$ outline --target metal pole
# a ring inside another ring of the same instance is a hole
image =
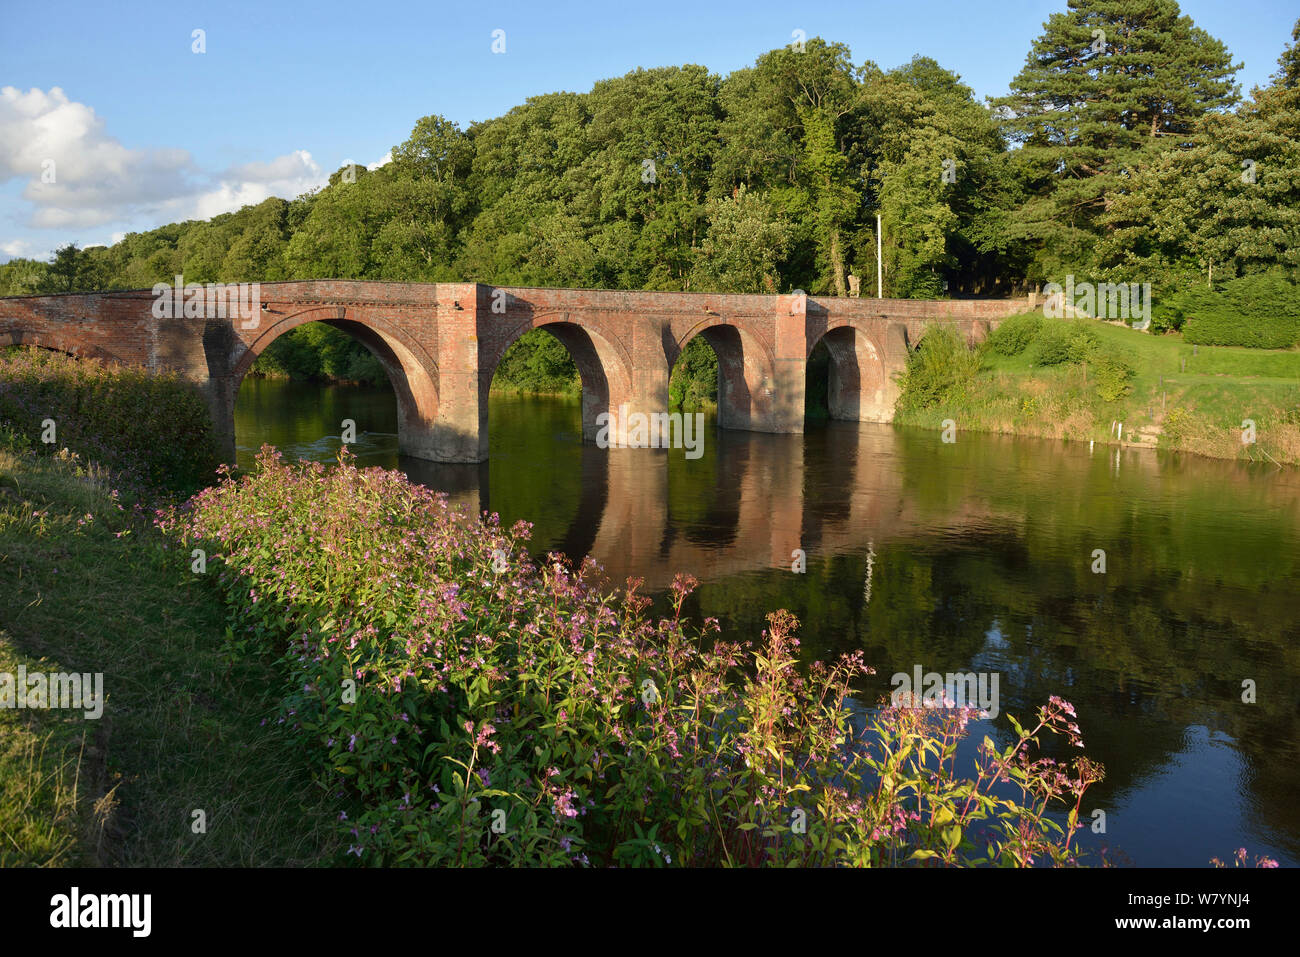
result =
[[[878,285],[877,298],[883,298],[883,276],[882,253],[881,218],[879,213],[876,214],[877,252],[877,271]]]

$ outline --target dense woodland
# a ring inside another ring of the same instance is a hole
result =
[[[436,114],[422,118],[383,168],[342,168],[317,192],[127,236],[113,247],[62,248],[51,263],[19,259],[0,266],[0,294],[150,287],[182,273],[187,282],[341,278],[643,289],[848,295],[855,280],[865,296],[876,292],[876,216],[881,218],[886,297],[999,296],[1073,275],[1082,280],[1153,283],[1157,305],[1196,290],[1200,309],[1228,282],[1245,276],[1294,281],[1300,264],[1300,25],[1279,40],[1280,62],[1268,85],[1242,96],[1231,52],[1167,0],[1070,0],[1035,39],[1007,97],[981,103],[957,75],[925,56],[893,69],[854,61],[846,45],[819,39],[765,53],[752,66],[721,77],[698,65],[642,69],[598,83],[589,93],[549,93],[466,130]]]

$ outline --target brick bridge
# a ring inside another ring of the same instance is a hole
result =
[[[220,318],[210,305],[205,318],[155,318],[153,290],[0,298],[0,345],[23,344],[177,372],[196,383],[206,396],[228,457],[234,454],[233,408],[241,382],[259,354],[274,340],[300,324],[320,320],[345,332],[366,345],[385,366],[397,396],[400,451],[410,456],[440,462],[482,462],[488,455],[488,390],[506,348],[532,328],[545,328],[566,346],[582,376],[583,437],[595,441],[601,411],[653,412],[667,410],[669,374],[690,339],[703,334],[719,359],[719,426],[774,434],[802,432],[806,363],[816,345],[824,340],[831,358],[829,405],[834,418],[882,422],[891,420],[898,391],[893,377],[930,323],[950,323],[971,341],[981,339],[1000,319],[1028,308],[1026,300],[897,300],[498,287],[475,283],[433,284],[324,280],[261,283],[260,308],[249,318]]]

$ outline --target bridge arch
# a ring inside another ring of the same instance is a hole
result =
[[[54,334],[46,332],[38,332],[22,329],[15,329],[0,333],[0,348],[11,346],[26,346],[59,352],[77,358],[93,358],[108,362],[122,364],[122,360],[112,353],[99,347],[85,347]]]
[[[775,359],[770,345],[742,323],[717,316],[697,323],[674,343],[675,353],[667,357],[669,376],[690,341],[700,335],[710,344],[718,360],[718,423],[721,428],[761,431],[770,431],[773,417],[775,384]]]
[[[232,372],[231,404],[229,411],[233,436],[233,403],[245,377],[258,357],[273,342],[293,329],[310,322],[321,322],[343,332],[366,347],[376,358],[384,369],[397,398],[399,448],[405,453],[418,455],[427,446],[437,419],[439,398],[437,366],[420,345],[381,318],[351,316],[346,308],[337,306],[315,306],[282,318],[261,332],[239,357]]]
[[[811,358],[818,344],[824,345],[830,358],[827,397],[830,417],[838,420],[880,422],[892,418],[893,399],[884,361],[885,351],[867,331],[850,324],[841,324],[830,328],[809,345],[807,358]]]
[[[595,441],[600,428],[598,417],[607,411],[617,414],[620,404],[632,402],[632,360],[621,338],[598,322],[581,316],[575,320],[568,312],[536,315],[519,323],[497,341],[490,353],[484,356],[480,374],[480,427],[485,436],[488,425],[487,401],[493,379],[506,351],[525,334],[535,329],[541,329],[558,339],[565,347],[578,370],[582,388],[582,433],[585,441]]]

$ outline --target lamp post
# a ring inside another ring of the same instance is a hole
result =
[[[883,298],[883,275],[882,252],[881,217],[878,212],[876,215],[877,253],[877,299]]]

